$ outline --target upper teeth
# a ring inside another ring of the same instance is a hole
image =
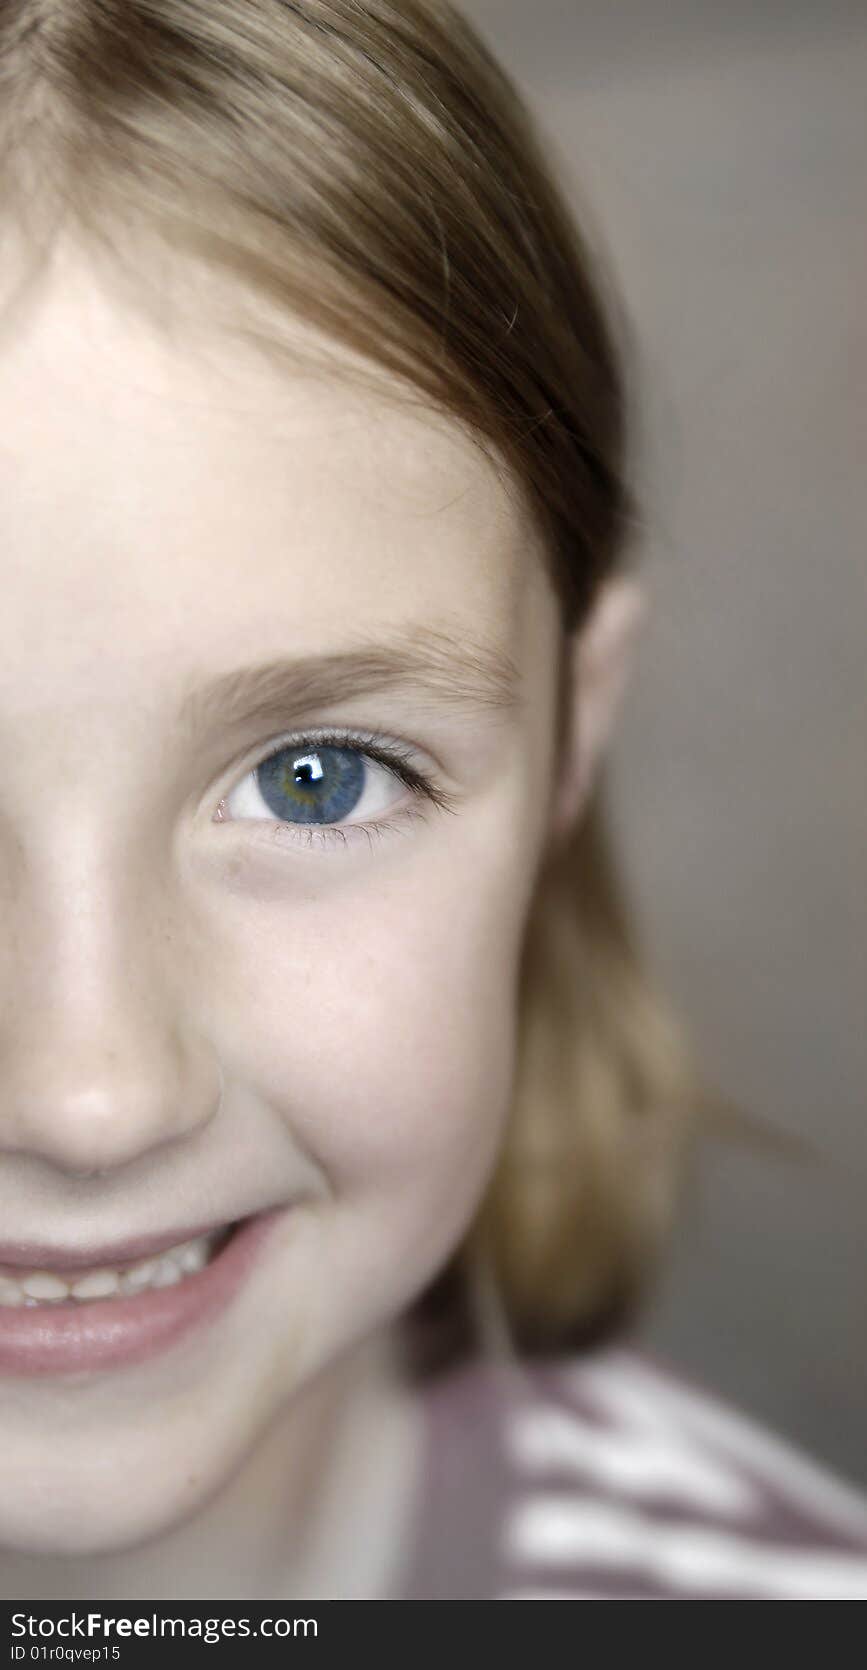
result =
[[[69,1280],[47,1270],[28,1272],[19,1279],[8,1275],[8,1269],[0,1275],[0,1306],[11,1307],[47,1302],[58,1303],[70,1299],[81,1301],[137,1292],[170,1285],[203,1268],[207,1262],[222,1231],[218,1230],[170,1249],[156,1257],[146,1258],[122,1268],[102,1268],[86,1271]]]

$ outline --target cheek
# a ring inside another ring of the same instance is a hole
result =
[[[235,1039],[235,1072],[283,1122],[292,1141],[320,1170],[335,1196],[394,1195],[458,1214],[480,1189],[494,1156],[508,1105],[514,1067],[517,977],[524,923],[523,854],[504,854],[502,841],[496,860],[480,861],[479,851],[454,852],[366,876],[362,871],[330,892],[323,882],[317,899],[269,898],[267,934],[248,912],[245,933],[231,953],[232,980],[221,1033]]]

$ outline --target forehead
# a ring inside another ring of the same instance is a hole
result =
[[[0,496],[5,582],[24,611],[37,607],[43,631],[52,623],[52,597],[77,610],[86,639],[166,646],[173,634],[190,659],[190,622],[215,652],[304,650],[384,623],[439,622],[455,631],[464,620],[508,641],[531,563],[525,516],[495,470],[454,423],[421,407],[410,408],[352,382],[337,355],[327,373],[308,361],[318,339],[300,321],[292,325],[298,362],[276,361],[185,313],[163,331],[96,279],[85,261],[66,257],[5,312],[0,333]]]

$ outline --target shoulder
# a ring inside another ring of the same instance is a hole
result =
[[[439,1378],[425,1392],[431,1460],[426,1570],[440,1566],[440,1595],[520,1598],[867,1598],[867,1498],[667,1363],[640,1349],[606,1349],[600,1352],[520,1363],[473,1361]]]

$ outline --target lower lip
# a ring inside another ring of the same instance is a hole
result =
[[[219,1316],[229,1305],[254,1268],[275,1223],[285,1218],[286,1207],[262,1213],[243,1221],[208,1265],[171,1286],[109,1300],[19,1308],[0,1307],[0,1375],[41,1376],[133,1365],[159,1354]]]

